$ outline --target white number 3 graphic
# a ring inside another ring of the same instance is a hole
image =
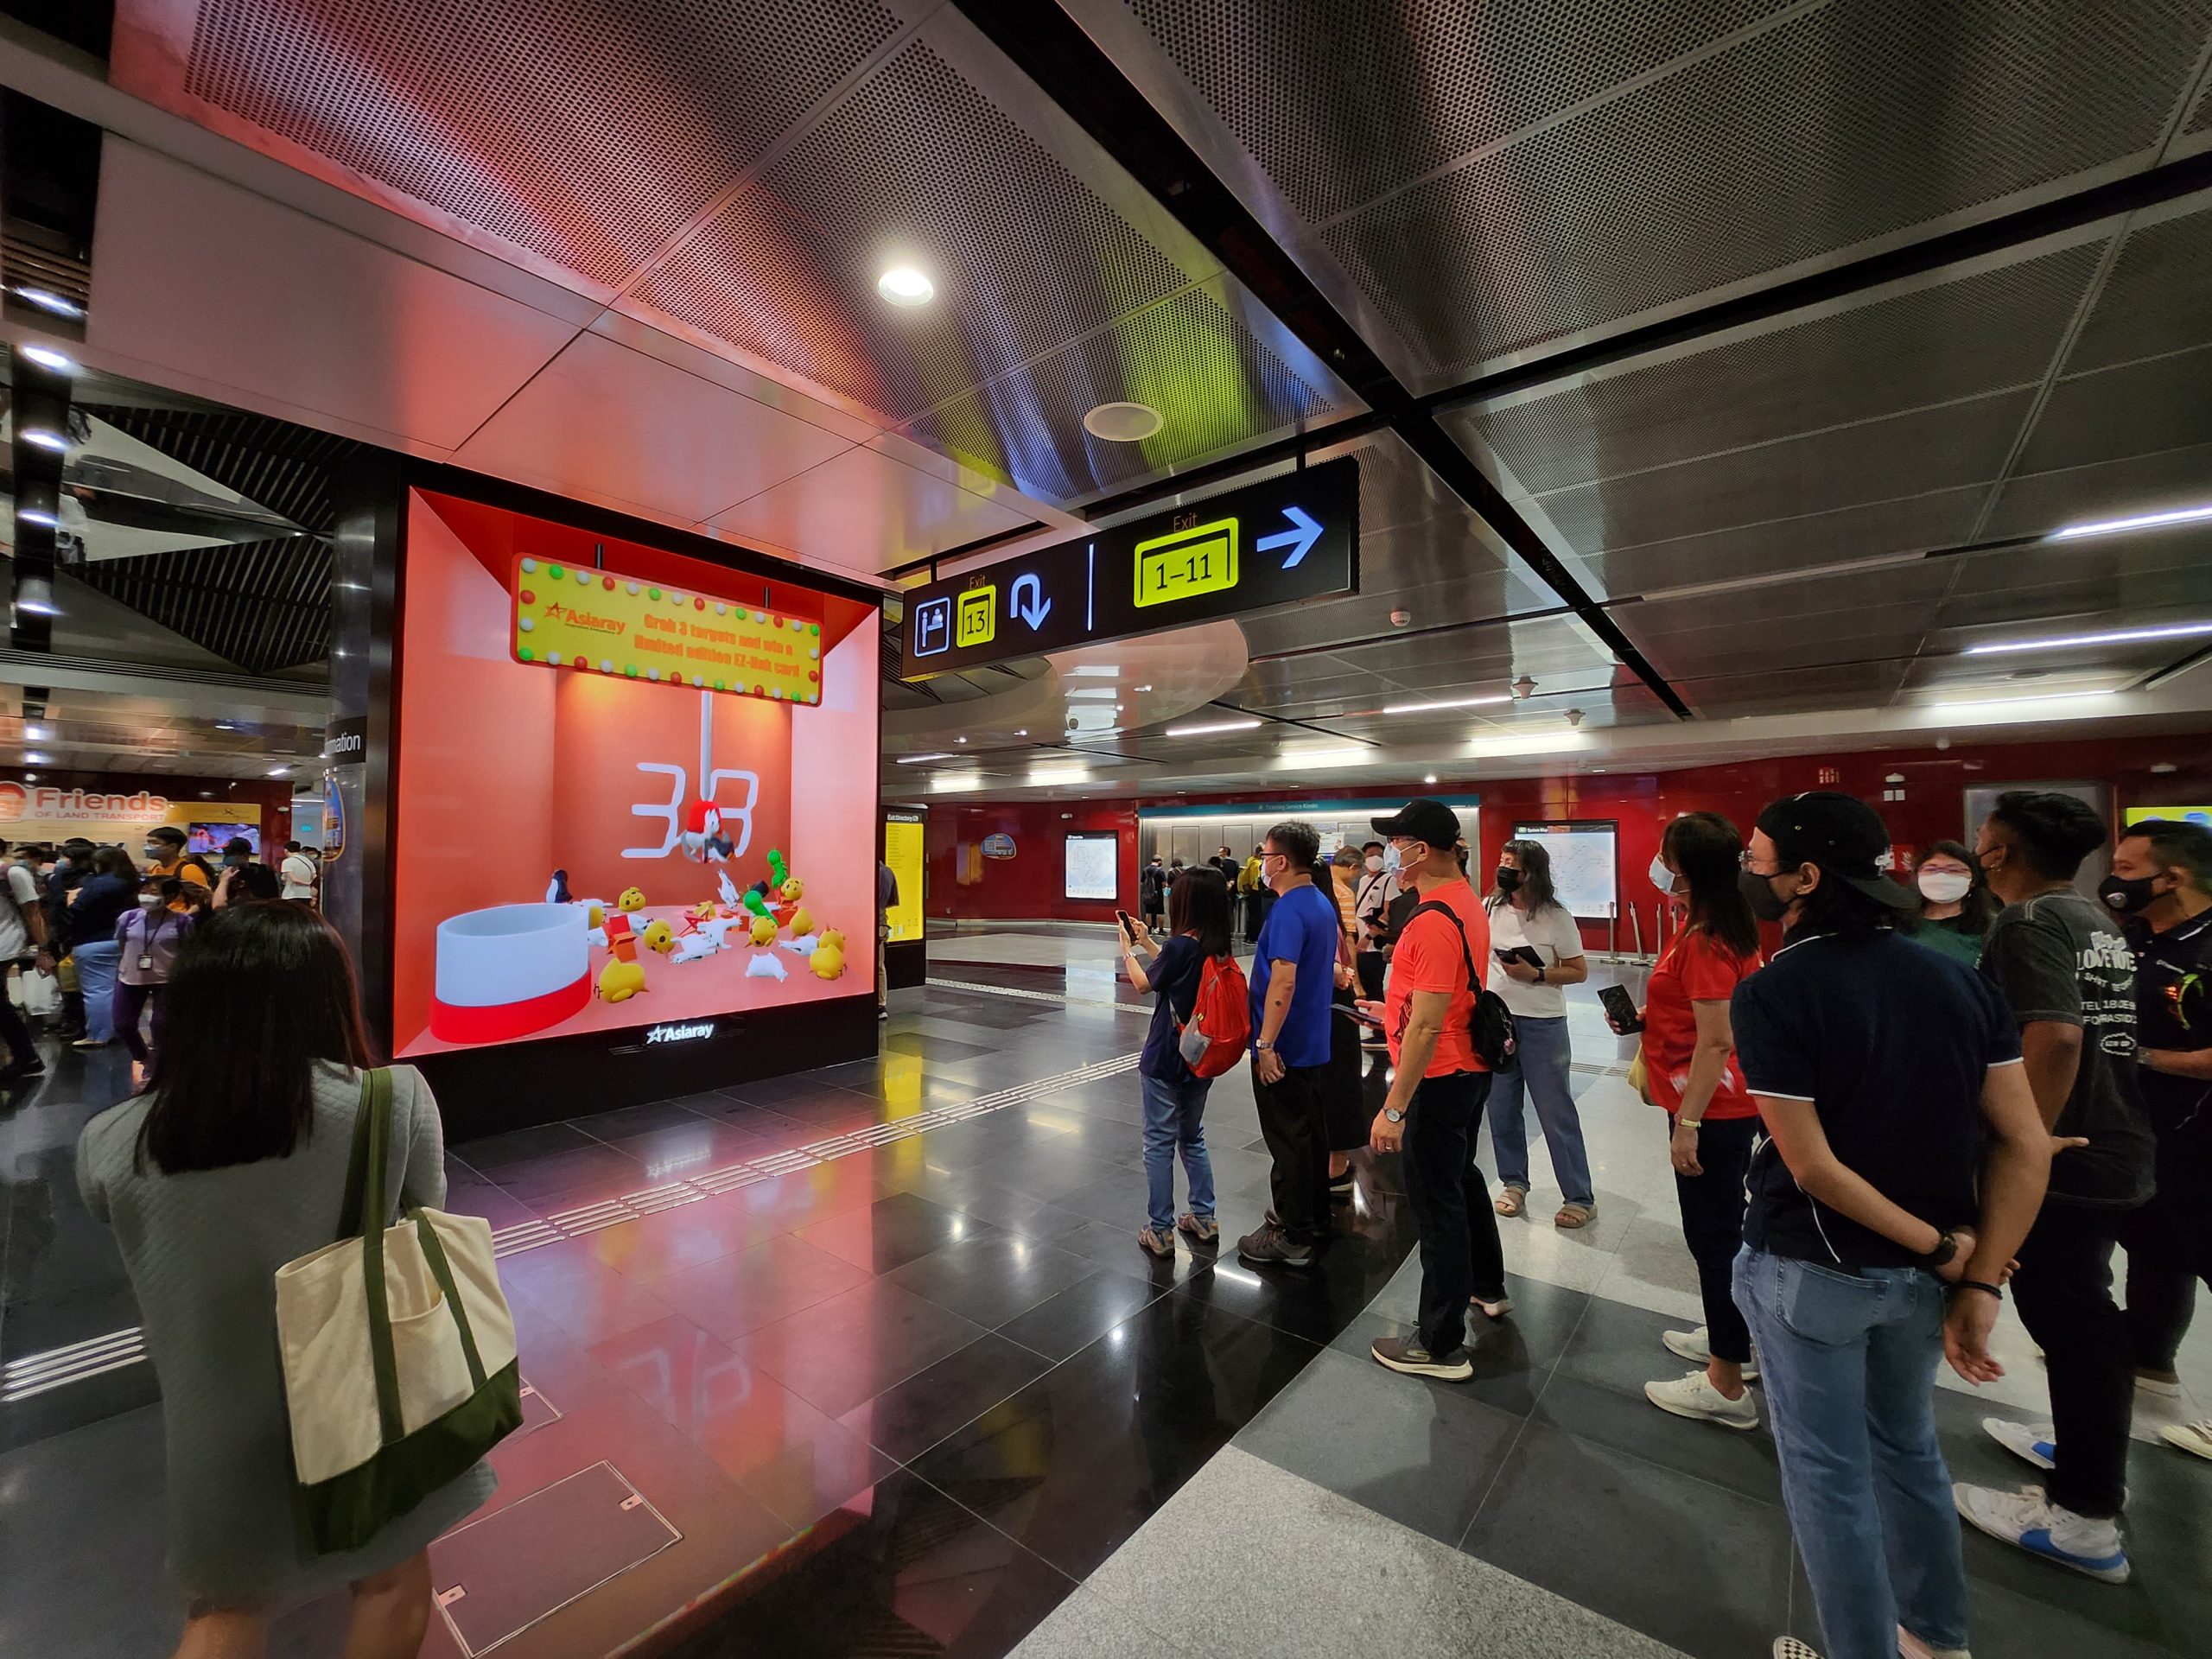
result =
[[[714,804],[720,810],[724,835],[733,842],[732,856],[742,855],[749,845],[759,789],[759,776],[749,770],[712,767],[712,722],[713,692],[702,691],[698,770],[700,798]],[[664,762],[639,761],[636,768],[643,773],[664,775],[670,781],[665,803],[639,802],[630,808],[633,816],[662,821],[666,828],[659,845],[623,849],[623,858],[652,859],[667,856],[680,844],[688,776],[682,766]],[[725,781],[740,782],[745,786],[741,804],[717,799],[717,791]]]

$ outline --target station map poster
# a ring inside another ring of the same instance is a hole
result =
[[[1618,821],[1554,821],[1541,823],[1517,823],[1513,829],[1514,837],[1535,842],[1544,848],[1549,856],[1557,898],[1577,919],[1605,920],[1614,914],[1618,894]]]
[[[1112,833],[1094,834],[1071,833],[1065,836],[1065,897],[1071,899],[1115,901],[1118,897],[1119,836]]]
[[[711,1018],[874,993],[880,613],[857,600],[461,498],[415,491],[409,502],[394,815],[393,1037],[397,1056]]]

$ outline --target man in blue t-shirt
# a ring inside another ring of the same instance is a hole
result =
[[[1255,1265],[1309,1266],[1329,1217],[1328,1143],[1322,1087],[1331,1050],[1332,996],[1337,980],[1341,918],[1333,899],[1316,886],[1312,874],[1319,855],[1319,834],[1311,823],[1291,820],[1268,830],[1261,851],[1262,877],[1275,897],[1260,931],[1250,981],[1255,1091],[1262,1129],[1272,1158],[1273,1219],[1238,1243],[1239,1257]]]

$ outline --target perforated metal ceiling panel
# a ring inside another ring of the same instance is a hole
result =
[[[1803,0],[1796,4],[1465,6],[1410,0],[1281,8],[1253,0],[1069,0],[1093,34],[1267,222],[1282,227],[1301,262],[1415,390],[1433,390],[1553,343],[1603,333],[1717,294],[1973,219],[2069,186],[2149,165],[2182,124],[2212,20],[2207,0]]]
[[[872,0],[733,0],[710,6],[677,0],[481,0],[471,4],[423,4],[404,0],[200,0],[185,80],[188,93],[280,138],[607,288],[620,287],[678,229],[734,181],[782,131],[896,33],[896,20]]]

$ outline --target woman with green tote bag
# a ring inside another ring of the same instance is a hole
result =
[[[481,1504],[496,1485],[488,1464],[465,1463],[435,1488],[353,1512],[359,1542],[339,1550],[319,1548],[296,1478],[277,1313],[277,1270],[344,1237],[356,1141],[371,1076],[388,1081],[381,1114],[388,1154],[382,1190],[355,1198],[379,1226],[444,1198],[442,1126],[429,1090],[411,1067],[371,1075],[352,967],[336,932],[308,907],[273,901],[234,906],[209,916],[179,951],[169,987],[158,1073],[146,1092],[92,1120],[78,1146],[79,1185],[92,1214],[114,1229],[134,1288],[162,1395],[170,1573],[188,1602],[181,1659],[223,1659],[262,1652],[274,1604],[339,1582],[353,1586],[348,1659],[416,1655],[433,1607],[426,1546]],[[511,1382],[512,1329],[482,1320],[470,1345],[505,1344]],[[480,1294],[464,1288],[459,1301],[481,1307]]]

